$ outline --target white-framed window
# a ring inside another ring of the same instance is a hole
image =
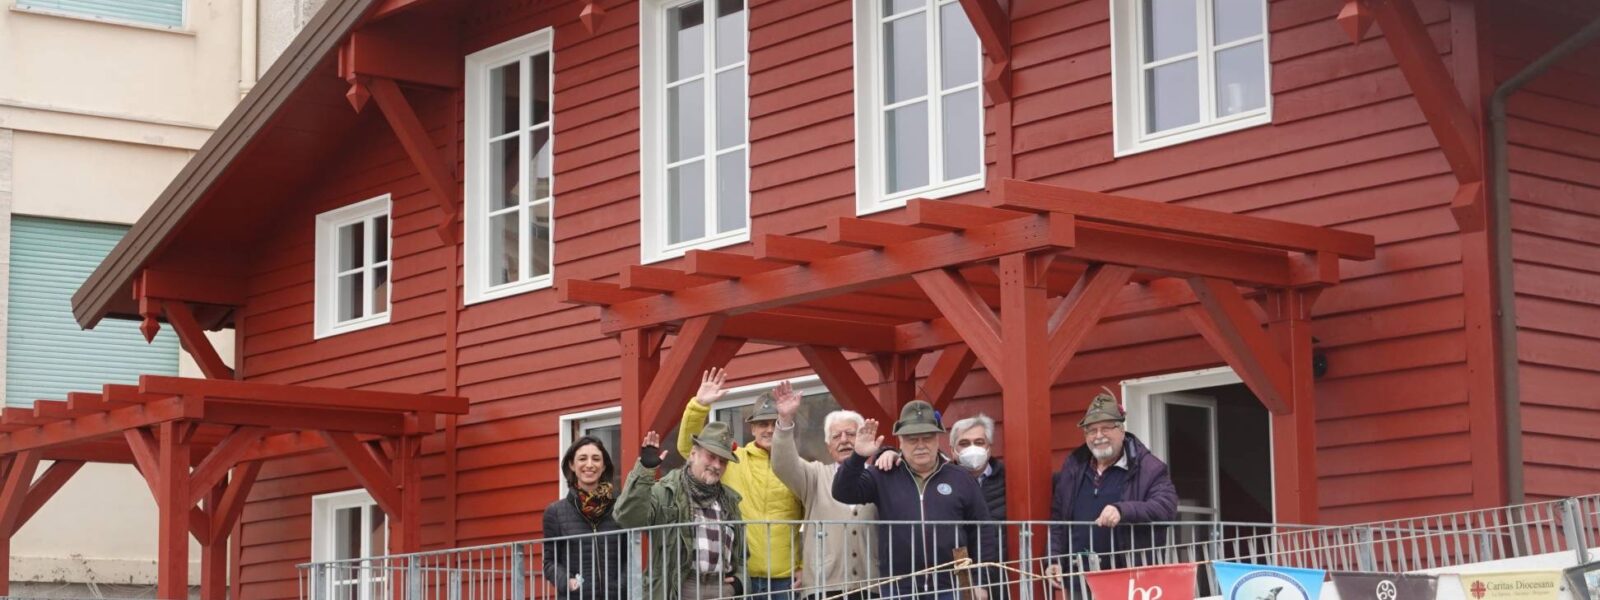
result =
[[[388,323],[390,317],[391,273],[390,196],[387,194],[320,214],[316,217],[315,256],[315,338],[320,338]]]
[[[379,565],[357,559],[387,555],[388,537],[386,515],[365,490],[358,489],[314,496],[312,500],[312,562],[342,561],[317,574],[329,597],[347,600],[374,600],[385,597],[385,570]]]
[[[856,17],[857,185],[858,213],[864,214],[904,205],[909,198],[939,198],[984,187],[983,133],[982,56],[978,38],[958,0],[858,0]]]
[[[747,24],[745,0],[644,0],[641,4],[642,89],[641,132],[641,261],[652,262],[679,256],[690,249],[718,247],[749,240]]]
[[[1115,153],[1119,156],[1177,144],[1272,122],[1266,0],[1112,0],[1114,116]]]
[[[466,60],[466,141],[465,302],[475,303],[551,286],[553,278],[553,76],[552,29],[546,28],[469,55]]]
[[[626,467],[620,463],[621,435],[621,407],[611,407],[560,416],[560,446],[557,452],[558,458],[564,457],[567,450],[574,441],[584,436],[592,436],[602,441],[617,468],[617,476],[621,476]],[[560,497],[565,497],[567,489],[563,465],[557,464],[557,479]]]

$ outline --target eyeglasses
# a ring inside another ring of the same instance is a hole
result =
[[[1121,428],[1121,424],[1111,424],[1107,425],[1092,426],[1082,429],[1087,437],[1096,437],[1102,435],[1106,435]]]

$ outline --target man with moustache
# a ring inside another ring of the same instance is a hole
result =
[[[1050,528],[1049,550],[1055,560],[1048,568],[1049,575],[1060,575],[1064,561],[1075,555],[1080,560],[1111,554],[1113,559],[1108,564],[1095,561],[1080,565],[1083,570],[1128,567],[1126,558],[1129,551],[1162,545],[1166,533],[1158,528],[1135,529],[1128,524],[1176,520],[1177,495],[1166,464],[1151,453],[1143,443],[1124,429],[1126,414],[1113,394],[1102,387],[1102,393],[1095,396],[1079,424],[1084,434],[1085,444],[1069,454],[1055,478],[1051,520],[1090,523],[1094,525],[1055,525]]]
[[[739,508],[744,519],[752,521],[797,521],[803,518],[804,510],[800,500],[775,474],[770,457],[777,414],[772,394],[763,394],[745,421],[753,439],[750,445],[738,447],[724,477],[724,484],[742,497]],[[752,596],[788,598],[794,574],[801,566],[795,525],[785,524],[749,524],[746,533],[748,557],[747,563],[749,591]],[[714,368],[703,374],[702,383],[696,395],[687,404],[679,426],[678,447],[680,454],[688,455],[695,437],[706,427],[712,405],[725,395],[726,371]]]
[[[678,525],[681,526],[650,531],[651,549],[645,595],[647,600],[697,600],[741,595],[744,588],[742,580],[744,553],[743,534],[738,525],[740,495],[721,483],[727,466],[740,460],[733,452],[734,438],[726,423],[710,423],[693,440],[685,465],[657,479],[656,470],[667,453],[659,448],[659,435],[653,431],[646,433],[637,466],[630,473],[613,510],[617,522],[626,528]]]
[[[968,556],[976,562],[998,560],[999,543],[997,527],[982,527],[978,523],[990,520],[986,502],[977,480],[962,468],[945,460],[938,451],[939,437],[944,431],[937,413],[928,402],[918,400],[906,404],[893,430],[898,439],[904,467],[890,472],[867,468],[868,459],[880,448],[883,438],[877,434],[877,421],[869,419],[858,430],[853,454],[840,464],[833,483],[833,498],[847,504],[875,504],[881,520],[907,524],[885,524],[879,528],[878,553],[880,573],[894,580],[883,585],[880,594],[891,597],[936,600],[954,600],[958,595],[969,600],[988,600],[987,586],[999,580],[986,568],[967,572],[969,584],[961,583],[950,563],[956,558],[955,548],[965,548]]]
[[[826,521],[820,539],[813,531],[802,532],[803,559],[809,574],[794,583],[804,596],[815,598],[840,598],[844,600],[863,600],[866,592],[850,593],[877,576],[871,544],[871,524],[860,522],[876,519],[876,509],[873,505],[846,504],[835,500],[832,493],[834,477],[843,462],[853,455],[855,438],[864,421],[857,412],[845,410],[834,411],[825,417],[823,434],[834,461],[827,464],[803,459],[797,449],[795,416],[803,400],[786,380],[773,391],[778,416],[773,440],[772,467],[778,478],[799,497],[805,508],[804,519],[808,521]]]

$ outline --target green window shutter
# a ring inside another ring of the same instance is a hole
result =
[[[101,18],[111,20],[147,24],[177,28],[184,26],[184,0],[17,0],[17,7],[45,10]]]
[[[64,399],[67,391],[98,392],[107,383],[136,383],[140,374],[176,375],[178,366],[178,343],[166,326],[153,344],[146,344],[134,321],[106,319],[93,330],[83,331],[72,317],[69,298],[128,230],[123,226],[15,216],[12,223],[11,258],[5,365],[6,374],[5,401],[11,405],[30,405],[35,399]]]

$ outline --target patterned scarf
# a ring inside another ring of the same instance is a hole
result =
[[[702,507],[709,506],[719,496],[721,484],[705,484],[697,480],[693,475],[688,472],[689,466],[684,465],[684,479],[687,484],[687,490],[691,499],[695,505]]]
[[[592,493],[576,487],[572,489],[576,504],[583,516],[592,526],[598,524],[609,511],[615,501],[612,484],[608,482],[600,482]]]

